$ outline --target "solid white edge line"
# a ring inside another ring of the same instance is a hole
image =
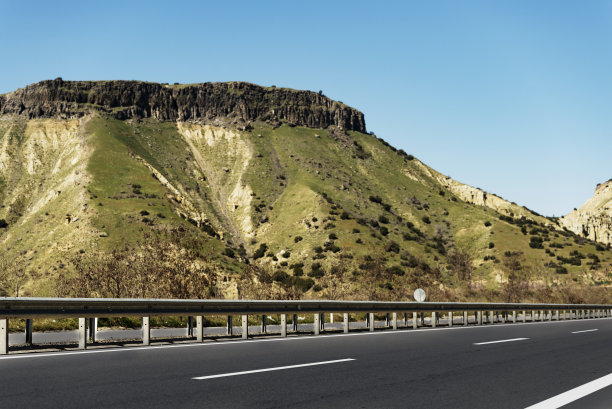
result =
[[[512,339],[508,339],[492,341],[483,342],[477,343],[473,343],[473,345],[483,345],[501,343],[510,342],[527,340],[530,338],[514,338]]]
[[[227,373],[212,375],[196,377],[191,378],[194,380],[203,380],[226,377],[235,376],[258,373],[290,369],[306,367],[339,363],[353,361],[356,359],[350,358],[345,358],[347,359],[342,359],[310,363],[276,367],[244,371]]]
[[[585,330],[570,332],[573,334],[583,333],[588,332],[598,331],[598,329],[588,329],[590,330]]]
[[[103,353],[145,351],[173,348],[190,347],[205,347],[231,345],[247,343],[297,341],[320,340],[337,337],[360,336],[370,336],[408,334],[419,332],[458,330],[464,330],[485,329],[514,326],[533,325],[544,325],[574,323],[578,323],[582,320],[562,320],[558,321],[531,322],[523,323],[522,322],[479,326],[473,324],[469,326],[458,325],[451,327],[414,329],[402,327],[395,331],[389,330],[373,332],[364,332],[344,334],[327,334],[319,336],[305,335],[283,338],[280,337],[274,338],[243,340],[232,340],[216,342],[205,342],[201,343],[195,342],[180,344],[175,344],[144,346],[122,347],[111,347],[107,349],[50,352],[44,353],[29,352],[0,356],[0,360],[57,357]],[[599,318],[602,320],[611,320],[612,318]]]
[[[609,374],[602,377],[548,399],[526,408],[524,409],[556,409],[575,401],[600,390],[612,384],[612,374]]]

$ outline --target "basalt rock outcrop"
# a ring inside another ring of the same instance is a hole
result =
[[[320,93],[271,87],[267,88],[244,82],[214,83],[203,83],[191,85],[172,85],[135,81],[64,81],[59,78],[37,83],[4,95],[0,95],[0,114],[20,114],[30,119],[50,117],[73,118],[82,116],[93,110],[103,111],[119,119],[142,118],[152,118],[163,121],[211,120],[218,118],[227,118],[241,122],[259,121],[280,122],[313,128],[326,128],[330,126],[366,133],[364,113],[331,99]]]
[[[612,243],[612,179],[596,186],[594,196],[585,202],[583,206],[560,219],[560,224],[575,233],[595,241],[603,243]]]

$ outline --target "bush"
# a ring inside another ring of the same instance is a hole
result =
[[[350,216],[348,212],[344,211],[343,211],[340,216],[340,217],[342,220],[346,220],[350,219]]]
[[[363,244],[363,242],[361,238],[357,238],[355,242],[358,244]]]
[[[146,210],[141,210],[140,213],[140,215],[145,216],[149,215],[150,213]]]
[[[4,228],[8,227],[8,224],[5,219],[0,219],[0,228]]]
[[[310,278],[295,277],[293,280],[293,286],[304,293],[314,286],[314,282],[315,281]]]
[[[291,255],[292,254],[288,251],[286,251],[280,255],[284,258],[289,258]]]
[[[277,270],[272,276],[273,281],[280,282],[286,282],[289,278],[290,277],[286,272],[282,270]]]
[[[383,236],[387,236],[389,232],[387,227],[383,226],[381,226],[379,230],[380,232]]]
[[[370,196],[369,199],[372,202],[380,204],[382,203],[382,199],[381,197],[376,195],[377,196]]]
[[[543,249],[543,240],[541,237],[535,236],[531,236],[529,245],[531,248],[538,249]]]
[[[297,243],[303,240],[304,239],[300,236],[296,236],[294,239],[294,242]]]
[[[495,246],[496,245],[492,242],[489,242],[488,247],[489,249],[493,249]]]
[[[489,227],[493,224],[489,221],[485,221],[484,224],[485,227]]]
[[[429,217],[428,216],[424,216],[422,219],[423,222],[427,224],[431,224],[431,221]]]
[[[356,228],[355,227],[352,231],[352,233],[356,234],[360,233],[360,230]]]
[[[319,278],[324,276],[325,272],[321,264],[322,263],[316,262],[311,265],[311,270],[308,274],[309,277]]]
[[[336,240],[338,238],[336,234],[337,233],[330,233],[329,236],[328,236],[330,240]]]
[[[253,259],[258,259],[263,257],[268,249],[267,244],[263,243],[261,243],[259,247],[253,254]]]
[[[398,254],[400,250],[400,246],[395,242],[394,241],[390,241],[385,247],[385,250],[388,252],[393,252],[397,254]]]
[[[393,274],[391,275],[401,276],[405,275],[405,271],[399,266],[395,265],[396,266],[392,266],[387,269],[388,273]]]
[[[382,215],[378,217],[378,220],[380,223],[387,224],[389,223],[389,219],[386,216]]]

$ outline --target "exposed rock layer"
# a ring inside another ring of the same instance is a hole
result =
[[[595,190],[594,196],[585,202],[583,206],[560,219],[561,225],[576,233],[592,240],[604,243],[612,243],[612,180],[598,185]]]
[[[319,93],[278,88],[266,88],[245,82],[209,83],[170,86],[161,84],[135,81],[64,81],[59,78],[33,84],[0,97],[0,114],[20,114],[29,118],[54,117],[80,117],[92,109],[108,112],[117,119],[144,118],[150,117],[164,121],[183,121],[224,117],[247,122],[256,120],[282,121],[295,125],[317,128],[337,127],[366,133],[364,114],[339,102],[334,101]]]

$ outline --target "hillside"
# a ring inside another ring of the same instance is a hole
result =
[[[33,295],[282,297],[404,299],[418,286],[425,287],[434,299],[590,299],[606,296],[597,289],[607,287],[612,257],[609,247],[589,241],[522,207],[449,178],[367,131],[362,113],[319,93],[262,87],[246,83],[216,83],[173,85],[129,81],[71,82],[60,79],[38,83],[0,97],[0,218],[6,225],[0,229],[0,249],[7,268],[0,280],[5,294]]]

